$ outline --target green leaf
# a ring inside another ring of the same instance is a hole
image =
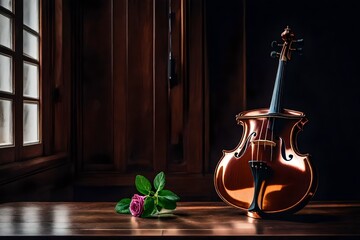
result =
[[[175,201],[179,201],[180,199],[176,194],[169,190],[162,190],[158,192],[158,196],[164,198],[168,199],[166,200]]]
[[[141,175],[137,175],[135,181],[135,185],[137,190],[141,193],[145,195],[148,195],[150,192],[152,188],[150,181],[145,177]]]
[[[115,207],[115,211],[120,214],[130,214],[130,210],[129,207],[131,200],[130,198],[125,198],[123,199],[122,199],[117,203]]]
[[[161,173],[158,173],[154,179],[153,184],[154,182],[154,186],[157,191],[161,191],[164,188],[165,184],[165,176],[164,172],[159,172]]]
[[[154,211],[156,211],[156,207],[154,203],[154,199],[151,197],[146,197],[145,199],[144,206],[144,210],[141,216],[142,217],[147,217],[151,216]]]
[[[175,209],[177,205],[176,206],[176,201],[167,199],[167,198],[160,196],[158,198],[158,205],[166,209],[170,209],[171,210]]]

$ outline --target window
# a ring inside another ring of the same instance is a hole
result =
[[[41,55],[41,43],[40,0],[0,0],[0,163],[10,162],[38,156],[42,154],[42,108]]]

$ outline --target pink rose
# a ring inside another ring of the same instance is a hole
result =
[[[133,196],[130,204],[130,211],[132,215],[136,217],[140,217],[143,212],[144,208],[144,201],[146,197],[147,196],[141,196],[137,194],[133,194],[135,195]]]

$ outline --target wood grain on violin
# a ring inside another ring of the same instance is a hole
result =
[[[269,217],[297,211],[304,207],[317,190],[317,175],[308,154],[301,154],[297,147],[297,136],[307,121],[303,112],[282,108],[282,88],[286,64],[290,61],[292,52],[301,50],[293,47],[293,43],[300,43],[304,40],[294,40],[294,34],[288,26],[281,35],[283,42],[282,44],[273,43],[273,45],[282,47],[281,53],[272,52],[271,56],[279,58],[279,62],[271,102],[269,108],[251,110],[239,113],[236,117],[237,123],[243,126],[243,135],[237,147],[230,151],[223,151],[223,155],[216,168],[214,176],[215,189],[222,200],[232,206],[246,210],[249,217]]]

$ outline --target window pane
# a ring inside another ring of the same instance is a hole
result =
[[[0,0],[0,5],[9,10],[12,11],[12,0]]]
[[[24,54],[37,60],[38,60],[39,52],[39,42],[38,37],[24,30],[23,33],[23,50]]]
[[[24,0],[23,13],[23,20],[25,25],[26,25],[37,32],[39,32],[39,0]]]
[[[24,96],[38,99],[39,97],[39,70],[37,65],[29,63],[24,62],[23,69],[23,80],[24,78],[23,85],[23,94]]]
[[[12,101],[10,100],[0,99],[0,146],[11,145],[13,145],[13,126]]]
[[[23,143],[25,144],[34,143],[38,143],[39,141],[39,108],[37,103],[24,103],[23,114]]]
[[[0,91],[13,93],[12,78],[12,58],[4,55],[0,54]]]
[[[0,44],[8,48],[12,49],[12,22],[10,18],[2,14],[0,14]]]

